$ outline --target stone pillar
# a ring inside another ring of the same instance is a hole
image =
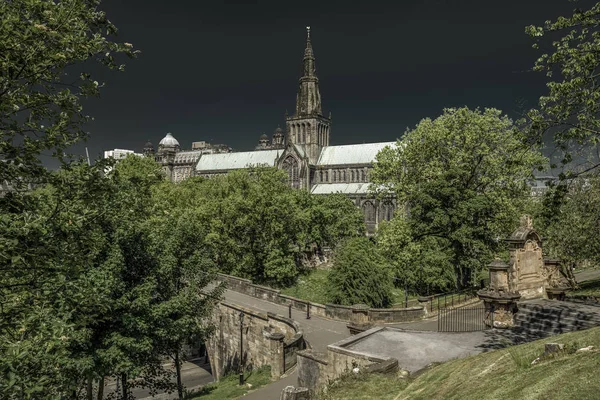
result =
[[[490,284],[488,288],[480,290],[477,294],[484,303],[486,311],[486,325],[496,328],[505,329],[514,326],[514,315],[517,311],[516,302],[520,299],[521,295],[518,291],[511,291],[509,269],[509,265],[499,259],[495,259],[492,263],[488,265],[490,280]]]
[[[265,332],[264,334],[267,339],[269,339],[268,346],[268,356],[270,360],[269,363],[271,367],[271,374],[272,378],[279,378],[284,374],[285,370],[284,347],[284,340],[285,336],[281,333],[277,332]]]
[[[369,306],[362,304],[357,304],[352,307],[352,314],[350,323],[347,326],[350,331],[352,335],[362,332],[371,328],[372,325],[370,321],[369,314]]]

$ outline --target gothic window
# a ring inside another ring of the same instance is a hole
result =
[[[362,182],[366,182],[365,176],[365,172],[363,169],[361,172],[361,180]]]
[[[323,171],[319,171],[319,182],[322,183],[323,181]]]
[[[293,188],[300,188],[300,174],[298,161],[292,156],[288,156],[283,163],[283,168],[288,174],[288,184]]]
[[[355,175],[354,170],[351,170],[351,182],[354,182],[355,180]]]
[[[306,126],[303,122],[302,127],[302,143],[305,144],[306,142]]]
[[[328,182],[329,182],[329,178],[328,171],[326,171],[324,172],[325,176],[325,181]]]
[[[382,205],[382,219],[388,221],[389,221],[393,218],[394,212],[394,206],[392,202],[390,201],[385,201]]]
[[[332,171],[333,175],[332,179],[333,177],[333,182],[337,182],[337,171],[335,170]]]
[[[368,223],[372,223],[376,222],[376,210],[374,204],[370,201],[368,201],[363,204],[362,208],[364,216],[365,222]]]
[[[342,173],[343,178],[342,176],[342,178],[345,183],[346,181],[346,170],[343,170]]]

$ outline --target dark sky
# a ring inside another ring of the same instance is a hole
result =
[[[87,144],[92,159],[106,149],[122,148],[140,151],[148,138],[156,145],[167,132],[172,132],[184,148],[190,148],[192,141],[204,140],[228,145],[239,151],[252,150],[262,132],[270,135],[278,125],[284,126],[284,113],[294,110],[297,85],[301,71],[307,24],[311,26],[311,34],[325,115],[333,112],[332,145],[395,140],[425,117],[437,117],[444,107],[495,107],[516,118],[520,103],[531,108],[545,91],[545,75],[529,71],[540,52],[531,48],[532,41],[524,32],[524,26],[569,14],[575,6],[566,0],[484,0],[320,1],[316,2],[180,0],[105,0],[101,7],[119,30],[118,40],[131,43],[143,53],[136,60],[128,60],[125,73],[97,70],[95,79],[106,82],[101,98],[86,101],[86,109],[96,120],[87,127],[92,136]],[[580,7],[587,7],[590,2],[582,1]]]

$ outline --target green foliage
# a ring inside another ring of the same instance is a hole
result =
[[[211,330],[208,317],[216,300],[223,291],[219,288],[207,296],[199,292],[214,278],[213,258],[204,245],[206,232],[196,211],[159,206],[154,197],[152,187],[162,183],[159,166],[152,160],[132,156],[120,161],[108,176],[103,172],[111,166],[101,162],[92,167],[82,164],[72,164],[57,173],[53,184],[27,195],[17,193],[10,196],[11,212],[2,214],[0,221],[2,254],[15,254],[0,265],[4,273],[0,281],[0,290],[3,297],[0,357],[0,387],[8,397],[29,393],[25,398],[64,397],[85,385],[85,380],[117,375],[128,378],[130,388],[134,385],[144,385],[152,390],[173,389],[169,373],[162,367],[164,356],[178,355],[187,339],[203,339]]]
[[[585,174],[567,183],[563,183],[547,194],[548,202],[554,202],[558,205],[548,209],[556,210],[549,222],[547,230],[548,240],[548,245],[554,255],[562,260],[565,265],[570,266],[579,265],[584,262],[590,262],[596,265],[600,265],[600,228],[598,224],[600,217],[600,174]]]
[[[287,295],[317,303],[325,304],[331,301],[330,296],[330,289],[328,277],[330,271],[326,269],[311,269],[298,276],[297,280],[292,286],[281,289],[281,293]]]
[[[345,305],[364,304],[379,308],[388,307],[392,304],[391,279],[389,268],[373,243],[367,237],[359,237],[346,240],[336,251],[334,265],[328,276],[332,303]]]
[[[188,399],[203,400],[216,400],[237,399],[241,398],[250,392],[268,384],[271,383],[271,376],[270,367],[263,367],[246,373],[244,381],[246,385],[242,386],[239,385],[239,375],[235,374],[227,376],[219,381],[203,387],[198,394],[192,394]]]
[[[377,245],[382,255],[392,264],[395,281],[395,285],[403,288],[407,287],[412,292],[422,295],[428,295],[450,291],[454,287],[455,278],[451,251],[442,239],[434,236],[430,237],[423,237],[418,240],[412,238],[408,217],[399,212],[392,220],[380,226],[377,239]]]
[[[30,0],[26,1],[4,1],[0,3],[0,104],[0,159],[7,161],[0,163],[0,181],[8,180],[15,185],[21,182],[40,181],[47,174],[39,159],[39,155],[46,151],[62,161],[67,147],[87,137],[81,126],[91,118],[84,114],[80,101],[82,97],[97,96],[103,84],[98,82],[87,72],[73,74],[72,66],[82,66],[84,62],[94,61],[113,69],[123,70],[125,66],[117,64],[115,57],[120,53],[133,57],[139,52],[134,51],[131,44],[114,42],[110,38],[118,32],[115,27],[98,8],[101,0],[65,0],[59,1]]]
[[[206,244],[210,247],[217,267],[221,272],[249,278],[257,282],[265,282],[281,286],[292,285],[300,271],[314,254],[325,246],[334,246],[344,238],[357,235],[365,230],[360,213],[350,200],[342,196],[312,196],[309,192],[294,190],[288,186],[286,173],[273,168],[257,168],[249,170],[233,171],[226,175],[210,179],[194,178],[181,183],[176,196],[171,193],[174,189],[164,185],[157,188],[157,202],[197,208],[199,219],[207,226]]]
[[[487,264],[502,247],[499,240],[513,230],[528,194],[527,180],[531,178],[533,167],[543,162],[541,154],[531,149],[509,119],[496,109],[475,110],[461,109],[445,109],[443,115],[434,120],[424,119],[399,142],[397,147],[384,149],[378,155],[372,176],[373,182],[382,186],[381,193],[393,192],[400,204],[407,204],[408,214],[397,213],[395,220],[403,218],[405,222],[395,221],[388,227],[383,228],[380,241],[383,251],[395,265],[397,275],[421,286],[442,288],[448,285],[449,271],[453,271],[458,287],[470,284],[472,274]],[[428,272],[434,273],[439,277],[434,281],[422,281]]]
[[[554,21],[546,21],[543,26],[527,26],[526,33],[537,41],[532,46],[537,49],[547,44],[546,38],[551,40],[552,48],[538,58],[533,70],[544,72],[550,80],[547,84],[548,93],[539,99],[539,109],[531,110],[528,115],[532,123],[532,132],[540,143],[546,131],[553,134],[555,144],[565,152],[562,162],[567,163],[571,161],[574,153],[584,152],[589,156],[589,151],[598,145],[600,138],[600,93],[598,75],[600,67],[600,3],[597,3],[588,10],[575,9],[570,17],[559,17]],[[598,158],[594,158],[592,167],[598,164]]]

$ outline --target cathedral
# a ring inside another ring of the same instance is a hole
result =
[[[289,185],[294,188],[308,190],[314,194],[343,193],[355,202],[363,211],[368,232],[373,233],[380,221],[392,219],[396,204],[392,199],[381,201],[372,198],[369,194],[370,175],[377,153],[387,146],[395,146],[395,142],[384,142],[333,146],[329,145],[332,125],[331,114],[324,116],[322,109],[319,80],[316,74],[315,61],[310,36],[310,28],[307,26],[307,39],[303,62],[303,74],[299,80],[295,111],[293,115],[286,115],[285,133],[280,127],[276,129],[270,142],[267,135],[262,135],[254,151],[242,152],[232,152],[230,148],[224,145],[211,145],[204,142],[193,142],[191,150],[182,151],[178,141],[169,133],[159,142],[157,153],[149,141],[144,148],[144,154],[154,157],[163,167],[168,179],[176,183],[191,176],[210,177],[253,166],[274,166],[287,172]]]

